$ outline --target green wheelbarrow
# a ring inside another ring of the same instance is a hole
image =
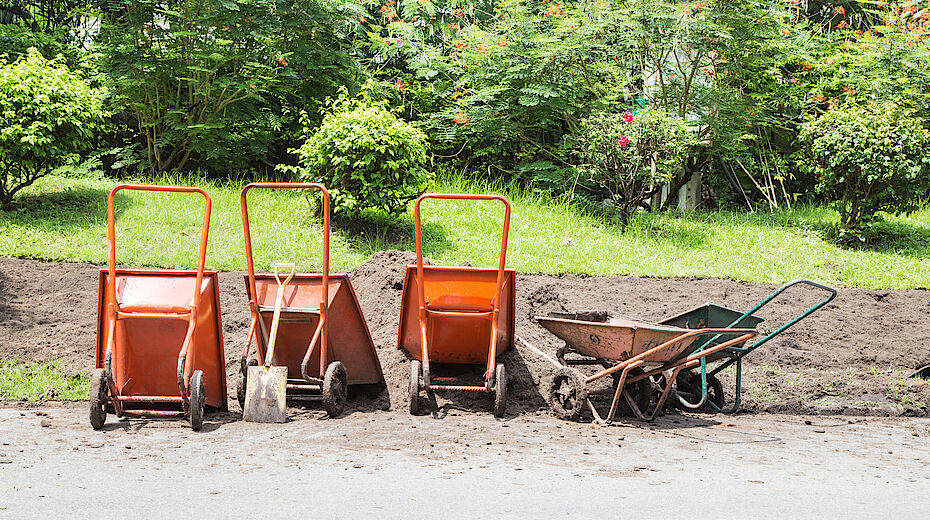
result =
[[[754,329],[764,319],[754,314],[788,289],[796,285],[805,284],[828,293],[826,297],[769,334],[748,345],[744,343],[732,345],[701,358],[700,374],[680,374],[677,379],[676,392],[677,404],[686,409],[728,413],[736,412],[740,403],[742,358],[827,304],[835,298],[837,293],[835,289],[806,279],[797,279],[783,285],[748,311],[743,313],[721,306],[709,303],[665,319],[658,323],[689,329],[712,328],[745,328]],[[725,408],[722,385],[717,376],[720,372],[734,364],[736,365],[736,385],[735,396],[732,406]],[[704,344],[695,347],[696,352],[718,345],[723,339],[718,335],[706,340],[702,339],[695,340]]]

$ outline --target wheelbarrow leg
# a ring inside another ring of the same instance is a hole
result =
[[[639,419],[648,422],[652,422],[662,409],[666,401],[670,394],[679,373],[684,369],[683,364],[674,369],[670,376],[657,404],[650,415],[646,417],[639,407],[628,393],[624,392],[624,396],[631,408]]]
[[[742,356],[736,358],[736,384],[734,402],[731,407],[724,409],[718,406],[709,400],[708,403],[712,407],[719,413],[730,414],[735,413],[739,407],[741,394],[741,362]]]

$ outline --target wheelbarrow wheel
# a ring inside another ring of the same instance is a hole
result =
[[[190,420],[192,431],[200,431],[202,428],[204,415],[205,399],[205,379],[202,371],[198,370],[193,372],[190,381]]]
[[[412,360],[410,367],[410,376],[408,400],[408,407],[410,415],[417,415],[419,412],[419,400],[420,380],[421,362],[417,360]]]
[[[325,373],[322,391],[323,393],[323,405],[329,417],[335,418],[343,413],[347,399],[347,373],[343,364],[337,360],[328,365]]]
[[[102,428],[105,423],[107,415],[107,381],[106,374],[104,369],[95,369],[91,379],[90,400],[90,421],[93,429],[98,430]]]
[[[240,405],[240,409],[244,410],[247,382],[247,372],[249,366],[258,366],[258,360],[253,358],[248,360],[248,362],[242,366],[240,374],[237,380],[237,399]]]
[[[493,412],[494,416],[500,418],[505,414],[506,408],[506,401],[507,379],[504,364],[500,363],[496,365],[495,376],[495,384],[494,405]]]
[[[714,374],[707,377],[708,389],[708,401],[721,410],[724,406],[724,395],[722,383]],[[705,408],[711,408],[710,406]]]
[[[564,420],[576,420],[580,418],[587,400],[587,391],[585,382],[577,371],[569,368],[563,368],[550,382],[547,393],[550,406],[555,416]]]

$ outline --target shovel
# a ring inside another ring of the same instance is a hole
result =
[[[271,366],[273,358],[285,287],[295,274],[296,267],[295,263],[275,263],[274,268],[274,275],[278,286],[274,311],[268,343],[263,365],[248,367],[245,403],[243,410],[243,417],[244,421],[267,423],[281,423],[285,422],[287,366]],[[286,278],[282,282],[280,275],[282,269],[291,269]]]

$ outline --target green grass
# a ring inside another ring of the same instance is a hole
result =
[[[0,359],[0,401],[17,401],[22,400],[33,401],[44,400],[67,401],[75,401],[87,399],[89,392],[89,380],[81,376],[70,376],[62,372],[57,363],[22,363],[12,359]]]
[[[801,276],[832,284],[872,288],[925,288],[930,286],[930,208],[905,217],[887,216],[873,245],[857,249],[841,248],[825,237],[837,217],[833,210],[808,206],[786,211],[752,213],[714,212],[638,214],[627,233],[598,216],[569,203],[536,194],[511,190],[506,193],[514,204],[507,264],[521,272],[730,278],[745,281],[779,283]],[[17,209],[0,214],[0,255],[83,262],[104,263],[107,257],[106,195],[115,182],[103,179],[48,177],[41,180],[21,198]],[[121,265],[195,266],[202,202],[196,198],[170,194],[122,192],[117,199],[117,257]],[[319,264],[320,229],[308,204],[299,194],[280,191],[253,191],[249,200],[257,265],[263,269],[278,261],[296,261],[305,269]],[[427,256],[437,262],[454,264],[495,265],[498,254],[501,210],[492,203],[429,201],[423,206]],[[350,270],[381,249],[413,250],[412,209],[396,223],[374,220],[364,224],[335,224],[331,254],[333,269]],[[245,269],[238,199],[240,186],[200,184],[213,196],[213,214],[207,265],[218,270]],[[430,190],[463,192],[500,191],[496,187],[453,177],[438,180]],[[196,185],[196,180],[175,180]]]

